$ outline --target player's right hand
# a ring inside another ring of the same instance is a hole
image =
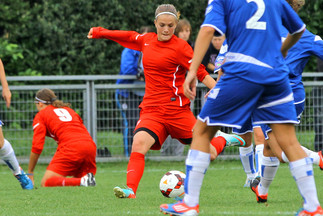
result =
[[[189,71],[187,75],[184,83],[183,86],[185,96],[191,100],[195,100],[194,99],[196,96],[196,86],[197,82],[196,73]]]

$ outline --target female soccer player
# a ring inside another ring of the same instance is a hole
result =
[[[101,27],[97,27],[91,28],[88,34],[88,38],[103,38],[113,40],[128,48],[142,51],[143,55],[143,62],[146,84],[145,93],[143,101],[140,105],[141,110],[140,114],[140,118],[135,129],[131,155],[129,161],[127,171],[127,184],[128,188],[124,189],[117,187],[114,188],[115,195],[120,198],[134,198],[140,181],[143,174],[145,163],[145,155],[149,149],[155,150],[159,150],[169,134],[184,144],[190,144],[192,137],[192,130],[195,123],[196,119],[190,109],[190,100],[184,94],[182,86],[185,79],[186,72],[189,68],[193,52],[191,46],[185,41],[175,36],[174,33],[178,19],[178,14],[176,8],[170,4],[164,4],[157,7],[155,14],[155,25],[157,33],[149,33],[141,35],[133,31],[108,30]],[[214,158],[221,152],[226,144],[231,143],[239,145],[244,145],[244,141],[237,136],[220,136],[211,140],[212,148],[212,157]],[[198,79],[204,83],[208,88],[215,87],[215,80],[207,73],[202,65],[200,65],[197,73]]]
[[[196,70],[202,59],[209,43],[214,34],[226,34],[228,45],[228,52],[226,56],[226,61],[222,68],[224,74],[209,94],[208,99],[199,116],[193,132],[193,141],[186,162],[185,196],[183,201],[175,204],[166,204],[159,206],[162,212],[174,215],[185,215],[196,216],[199,212],[199,201],[200,191],[205,173],[210,163],[210,157],[208,145],[208,141],[221,125],[228,125],[240,129],[252,117],[254,123],[270,124],[280,146],[289,159],[290,171],[304,200],[303,209],[296,215],[322,215],[323,212],[318,199],[313,172],[312,161],[307,156],[298,142],[293,124],[297,123],[297,119],[292,92],[288,77],[288,70],[285,64],[284,59],[288,51],[301,37],[305,29],[305,25],[285,0],[262,0],[254,1],[218,0],[216,1],[209,1],[204,22],[196,40],[193,60],[183,88],[186,96],[193,99],[196,93],[195,89],[196,83]],[[281,43],[280,30],[282,24],[290,32],[283,44]]]
[[[2,127],[3,123],[0,119],[0,158],[6,163],[20,183],[22,188],[25,189],[29,189],[27,190],[33,189],[33,185],[32,182],[28,176],[27,176],[19,165],[18,161],[16,157],[13,149],[9,141],[5,139],[2,131]],[[2,87],[2,96],[6,102],[6,106],[9,108],[10,107],[11,99],[11,94],[6,78],[4,67],[2,62],[0,58],[0,79]]]
[[[70,104],[58,100],[55,94],[52,90],[44,88],[40,90],[36,93],[35,102],[38,112],[35,117],[33,123],[33,128],[34,132],[29,164],[28,169],[28,173],[33,174],[36,165],[44,146],[45,136],[52,137],[58,144],[57,150],[50,163],[41,181],[41,186],[45,187],[66,186],[95,186],[96,182],[94,176],[96,172],[96,163],[95,159],[96,155],[96,145],[85,127],[81,118],[75,111],[70,108]],[[34,181],[33,175],[30,178]],[[67,178],[67,176],[72,176],[72,178]]]

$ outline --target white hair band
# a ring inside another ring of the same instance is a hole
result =
[[[52,102],[46,101],[41,99],[36,96],[35,99],[40,102],[45,104],[49,104]]]
[[[172,15],[177,19],[177,15],[173,14],[175,13],[169,12],[162,12],[158,14],[157,14],[155,18],[156,20],[158,16],[165,14]]]

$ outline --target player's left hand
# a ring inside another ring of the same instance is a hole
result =
[[[196,96],[196,92],[197,78],[195,74],[195,73],[190,71],[187,75],[184,83],[183,86],[185,96],[191,100],[195,100],[194,99]]]
[[[88,33],[87,37],[88,39],[92,39],[93,35],[93,28],[91,28]]]
[[[7,109],[8,107],[9,109],[11,102],[11,92],[9,88],[3,88],[2,95],[2,96],[6,102]]]

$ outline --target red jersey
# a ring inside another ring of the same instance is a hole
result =
[[[144,98],[140,106],[142,108],[146,107],[159,106],[163,105],[181,107],[189,104],[190,102],[188,98],[184,95],[183,86],[186,73],[189,69],[193,53],[191,46],[185,41],[173,35],[169,41],[158,41],[156,33],[149,33],[141,35],[139,33],[132,31],[128,31],[108,30],[101,27],[97,27],[93,29],[92,38],[106,38],[117,42],[123,46],[132,49],[140,51],[143,53],[143,63],[146,85]],[[202,81],[208,73],[203,65],[201,65],[197,73],[198,80]]]
[[[33,128],[34,132],[32,146],[32,152],[37,154],[41,154],[44,144],[46,135],[56,140],[59,146],[77,142],[82,143],[89,143],[95,145],[93,140],[85,127],[81,118],[75,111],[68,107],[58,108],[50,105],[45,108],[37,113],[34,119],[33,124]]]

